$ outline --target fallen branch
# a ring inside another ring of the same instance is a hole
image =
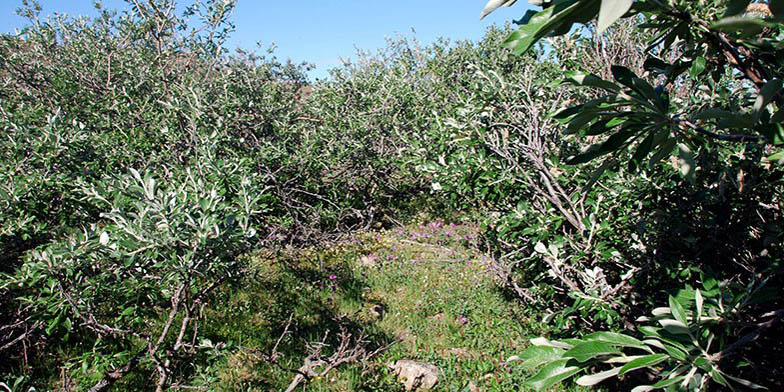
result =
[[[304,381],[320,377],[324,377],[332,370],[344,364],[353,363],[364,363],[384,352],[402,340],[398,339],[387,345],[379,348],[371,352],[367,351],[366,347],[368,343],[362,335],[357,339],[352,339],[352,334],[347,332],[342,326],[339,334],[340,342],[333,355],[329,357],[323,357],[322,352],[323,348],[328,346],[326,342],[330,331],[326,332],[321,342],[309,344],[311,352],[305,360],[303,366],[293,372],[299,373],[294,378],[285,391],[292,392]],[[322,371],[317,371],[320,367]]]

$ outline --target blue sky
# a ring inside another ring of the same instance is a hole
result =
[[[264,49],[274,42],[276,46],[275,55],[282,60],[289,58],[296,62],[307,61],[316,65],[317,69],[311,73],[311,77],[324,77],[327,69],[339,64],[340,58],[348,58],[356,52],[356,48],[371,51],[384,46],[385,38],[400,34],[410,37],[416,30],[416,38],[426,44],[432,42],[439,36],[452,39],[479,39],[487,27],[494,23],[501,25],[513,19],[519,19],[525,12],[528,2],[520,1],[511,8],[503,7],[480,22],[478,18],[486,0],[305,0],[295,1],[239,0],[233,19],[237,26],[228,46],[254,49],[259,41]],[[42,15],[60,12],[72,15],[94,15],[91,0],[40,0],[43,10]],[[24,21],[15,15],[15,9],[21,5],[21,0],[0,0],[0,32],[11,33],[16,28],[23,26]],[[125,2],[118,0],[103,0],[104,8],[126,8]]]

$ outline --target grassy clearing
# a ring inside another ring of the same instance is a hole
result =
[[[365,333],[372,349],[400,339],[399,343],[367,365],[342,366],[323,379],[308,382],[306,391],[395,390],[400,388],[386,366],[387,362],[404,358],[433,363],[445,372],[438,390],[463,391],[471,383],[482,390],[517,390],[527,374],[504,360],[521,352],[529,338],[542,332],[541,327],[523,314],[523,308],[505,296],[487,270],[486,261],[475,248],[476,226],[435,221],[430,223],[358,235],[338,244],[284,254],[260,254],[256,256],[255,272],[246,284],[224,292],[219,310],[206,315],[216,341],[229,341],[244,348],[226,360],[215,372],[218,388],[226,390],[283,390],[295,375],[283,368],[297,369],[307,355],[306,341],[320,341],[329,329],[328,343],[335,344],[335,333],[343,326],[356,336]],[[290,332],[277,346],[282,355],[278,366],[267,363],[257,353],[271,351],[290,317],[292,321]]]

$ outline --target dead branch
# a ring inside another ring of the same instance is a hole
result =
[[[308,343],[310,354],[305,358],[304,363],[299,369],[295,370],[297,374],[287,388],[285,392],[292,392],[304,381],[319,377],[324,377],[332,370],[342,365],[350,363],[365,363],[373,358],[386,351],[394,345],[400,342],[400,338],[387,345],[370,352],[366,349],[370,342],[363,335],[355,339],[351,333],[341,326],[341,330],[338,334],[340,341],[333,354],[326,358],[322,353],[324,348],[329,346],[326,342],[329,335],[329,331],[325,332],[324,338],[320,342]]]

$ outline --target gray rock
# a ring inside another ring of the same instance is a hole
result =
[[[403,384],[406,391],[423,391],[433,389],[443,375],[443,372],[437,367],[431,364],[423,363],[404,359],[388,364],[398,378]]]

